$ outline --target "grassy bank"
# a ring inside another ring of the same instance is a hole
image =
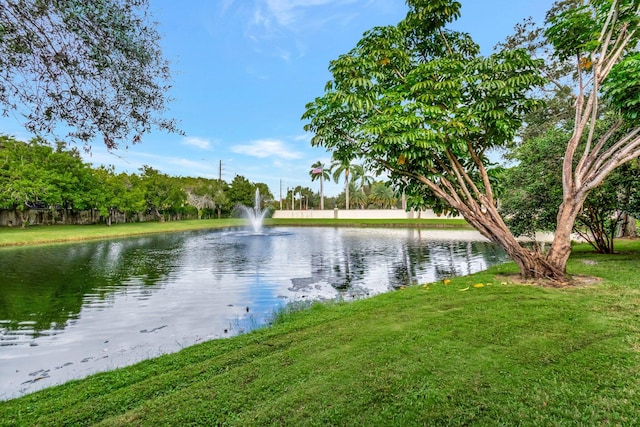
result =
[[[167,356],[32,394],[12,401],[0,402],[0,421],[4,425],[252,425],[371,425],[375,426],[458,425],[640,425],[640,242],[617,241],[618,255],[597,255],[584,246],[578,247],[569,263],[570,272],[602,277],[601,282],[578,288],[544,288],[510,283],[508,275],[515,272],[514,264],[505,264],[486,272],[445,282],[412,287],[352,303],[316,305],[302,312],[282,313],[275,326],[229,339],[207,342]]]
[[[70,242],[94,239],[114,238],[145,234],[173,232],[237,226],[244,224],[241,219],[223,219],[221,220],[192,220],[182,221],[115,224],[111,226],[101,225],[67,225],[45,226],[33,226],[25,228],[8,227],[0,228],[0,246]]]
[[[215,219],[211,220],[191,220],[183,221],[116,224],[108,227],[104,225],[36,226],[24,228],[0,228],[0,246],[69,242],[93,239],[113,238],[154,233],[161,233],[242,226],[245,222],[243,219]],[[264,225],[271,226],[371,226],[386,227],[391,226],[437,228],[470,228],[464,220],[445,219],[427,220],[343,220],[325,219],[321,220],[305,219],[290,220],[286,219],[266,219]]]

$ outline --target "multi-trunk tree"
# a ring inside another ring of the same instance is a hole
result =
[[[638,38],[638,0],[599,0],[574,2],[549,17],[546,36],[556,56],[575,60],[575,72],[580,76],[573,91],[576,104],[575,128],[566,144],[563,166],[563,199],[558,215],[554,242],[546,254],[529,250],[519,244],[498,212],[495,188],[497,174],[486,155],[489,150],[511,144],[522,125],[524,115],[539,105],[531,90],[548,82],[541,74],[543,61],[532,59],[524,49],[505,49],[486,57],[480,56],[478,47],[467,34],[450,30],[446,26],[460,15],[460,2],[450,0],[408,0],[409,11],[405,19],[395,26],[377,27],[367,32],[354,49],[331,62],[329,68],[334,78],[327,84],[325,94],[308,104],[303,119],[308,121],[306,129],[314,133],[312,144],[326,147],[345,159],[364,158],[369,167],[381,173],[386,171],[399,188],[405,188],[410,200],[427,200],[434,196],[459,213],[486,237],[502,246],[519,267],[521,275],[526,278],[566,279],[566,264],[571,250],[570,233],[585,198],[615,168],[640,155],[640,127],[635,120],[640,106],[640,62],[636,49]],[[597,140],[593,140],[595,128],[601,118],[600,106],[604,99],[619,120]]]

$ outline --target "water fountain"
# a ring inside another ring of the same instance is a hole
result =
[[[254,234],[262,234],[262,230],[263,220],[268,210],[269,209],[260,209],[261,202],[260,193],[258,188],[256,188],[254,203],[254,207],[240,206],[245,213],[248,218]]]

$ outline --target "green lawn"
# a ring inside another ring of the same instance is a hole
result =
[[[618,255],[598,255],[579,245],[569,263],[570,272],[602,277],[600,282],[580,288],[545,288],[510,283],[508,276],[516,271],[513,264],[505,264],[486,272],[434,284],[415,286],[356,302],[314,305],[306,310],[280,313],[275,325],[241,336],[204,343],[170,355],[0,403],[0,421],[4,425],[182,425],[299,425],[390,426],[455,425],[640,425],[640,241],[617,241]]]
[[[71,225],[41,226],[31,226],[23,229],[15,227],[11,228],[5,227],[0,228],[0,246],[69,242],[93,239],[98,239],[120,237],[143,234],[157,233],[237,226],[241,225],[245,222],[240,219],[224,219],[220,220],[197,220],[162,222],[153,222],[117,224],[111,226],[101,225]]]

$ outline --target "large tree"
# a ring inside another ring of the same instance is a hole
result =
[[[340,177],[344,175],[345,195],[345,209],[349,210],[350,206],[349,188],[350,184],[350,174],[352,167],[351,160],[348,158],[339,158],[341,159],[334,158],[331,165],[331,172],[335,183],[338,183],[340,181]]]
[[[187,200],[187,194],[181,187],[179,180],[162,173],[149,166],[145,165],[141,168],[141,175],[142,185],[144,189],[144,195],[147,205],[147,209],[155,218],[161,222],[165,222],[165,218],[168,214],[178,212],[184,205]]]
[[[261,208],[265,205],[270,203],[274,198],[268,187],[265,183],[253,183],[243,176],[239,175],[236,175],[230,184],[226,192],[229,202],[233,205],[242,205],[250,207],[254,207],[256,195],[256,189],[259,192]]]
[[[633,50],[637,44],[638,0],[594,0],[590,2],[572,2],[565,10],[549,17],[547,35],[557,54],[565,59],[574,58],[576,72],[583,76],[574,91],[577,103],[575,129],[566,146],[563,170],[564,195],[558,216],[555,239],[548,254],[533,252],[521,246],[509,230],[497,210],[494,190],[495,172],[486,156],[487,150],[511,144],[523,122],[523,116],[539,104],[531,95],[531,89],[547,83],[540,75],[542,61],[532,59],[524,49],[504,49],[487,57],[480,56],[478,47],[467,34],[450,30],[446,26],[460,15],[460,2],[451,0],[408,0],[409,13],[397,26],[377,27],[367,32],[354,49],[329,64],[334,79],[327,84],[325,95],[308,104],[303,118],[309,121],[305,128],[314,133],[312,143],[333,150],[345,159],[364,158],[370,167],[379,172],[387,171],[398,187],[405,185],[411,200],[428,191],[458,212],[486,237],[502,246],[518,266],[523,277],[544,277],[565,281],[567,260],[571,250],[570,233],[575,219],[587,195],[616,167],[640,155],[640,127],[628,124],[640,107],[640,70],[638,54]],[[607,96],[610,104],[620,112],[618,124],[598,141],[592,141],[593,132],[588,131],[599,121],[599,96]],[[610,137],[626,126],[624,136],[614,142]]]
[[[353,175],[364,177],[365,173],[363,168],[361,165],[353,163],[350,153],[345,156],[343,156],[341,152],[336,154],[333,159],[331,167],[331,172],[335,183],[340,182],[340,177],[344,175],[345,191],[345,209],[350,210],[350,193],[351,183],[353,179]]]
[[[396,197],[393,190],[384,182],[377,182],[373,184],[369,198],[373,202],[375,206],[384,209],[389,209],[395,205],[397,201]]]
[[[21,212],[23,228],[27,223],[29,218],[29,211],[37,206],[41,208],[50,206],[46,201],[51,187],[49,179],[50,173],[42,165],[47,163],[47,158],[53,150],[39,139],[33,139],[28,143],[22,142],[10,137],[2,135],[0,139],[0,204],[1,208],[15,209]]]
[[[65,138],[88,143],[100,136],[108,148],[116,148],[120,142],[135,143],[153,127],[171,131],[177,130],[174,122],[163,117],[168,99],[166,94],[169,87],[170,69],[161,54],[158,34],[149,14],[147,0],[96,0],[90,1],[68,0],[3,0],[0,9],[0,107],[4,116],[14,110],[23,116],[26,129],[35,135],[51,135],[61,128],[68,132]]]

